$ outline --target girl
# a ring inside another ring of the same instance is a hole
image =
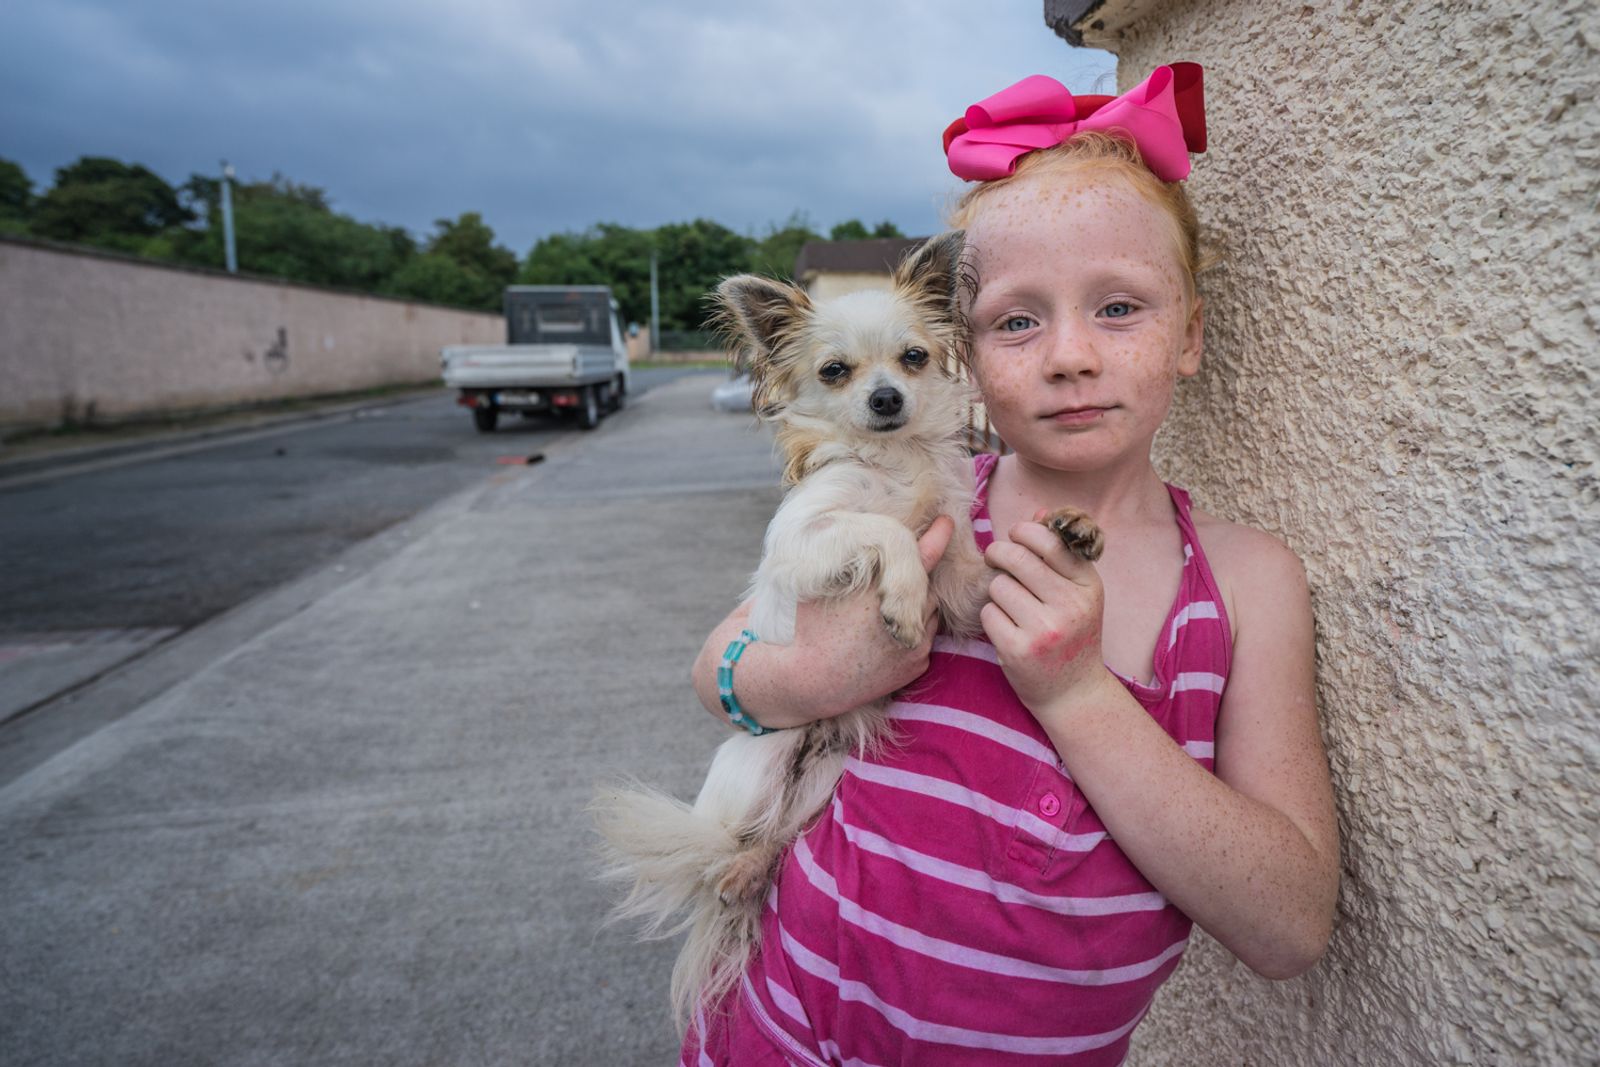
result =
[[[803,607],[791,646],[750,645],[733,679],[740,705],[765,727],[787,727],[899,692],[890,710],[902,743],[849,766],[832,803],[780,864],[758,957],[725,1003],[699,1012],[684,1047],[683,1064],[1119,1064],[1158,986],[1175,970],[1193,920],[1262,976],[1292,978],[1318,960],[1330,933],[1339,866],[1334,811],[1314,703],[1312,618],[1304,573],[1293,553],[1269,535],[1201,513],[1154,471],[1150,452],[1178,379],[1199,371],[1203,307],[1195,289],[1197,230],[1180,179],[1203,141],[1198,68],[1175,64],[1119,99],[1075,99],[1054,81],[1033,77],[971,109],[945,136],[953,171],[981,181],[957,204],[951,223],[965,229],[977,286],[969,307],[973,375],[1008,455],[977,457],[973,530],[995,575],[982,619],[986,641],[939,637],[909,653],[886,636],[872,595]],[[1096,566],[1075,560],[1035,518],[1062,503],[1088,511],[1106,533],[1106,551]],[[748,613],[741,606],[711,634],[693,672],[700,699],[720,716],[715,667]],[[941,517],[920,541],[928,567],[943,554],[951,524]]]

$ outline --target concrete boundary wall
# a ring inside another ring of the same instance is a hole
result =
[[[175,411],[223,407],[422,381],[437,375],[439,348],[452,343],[502,343],[506,333],[501,316],[264,279],[152,263],[120,256],[0,239],[0,428],[58,424],[67,419],[112,421]]]
[[[1107,0],[1080,17],[1087,44],[1116,51],[1124,90],[1172,59],[1204,64],[1210,143],[1188,184],[1219,266],[1202,277],[1208,345],[1201,376],[1182,384],[1156,458],[1163,475],[1193,490],[1201,507],[1279,534],[1306,560],[1318,626],[1319,699],[1345,840],[1338,925],[1325,960],[1300,980],[1267,983],[1201,935],[1136,1036],[1130,1065],[1572,1065],[1600,1063],[1600,622],[1600,434],[1600,275],[1594,263],[1600,236],[1600,8],[1584,0],[1522,5],[1473,0],[1284,4],[1268,0]]]

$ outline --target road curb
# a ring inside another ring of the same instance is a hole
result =
[[[222,443],[225,439],[264,436],[265,432],[433,398],[445,391],[442,386],[423,388],[392,396],[344,402],[314,409],[261,417],[237,424],[153,433],[114,443],[100,443],[11,458],[0,456],[0,488],[26,484],[43,476],[67,476],[136,461],[153,455],[170,454],[171,449],[208,442]]]

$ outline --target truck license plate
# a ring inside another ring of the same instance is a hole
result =
[[[539,406],[541,397],[536,393],[525,391],[502,391],[495,394],[495,403],[500,406],[517,407],[526,407]]]

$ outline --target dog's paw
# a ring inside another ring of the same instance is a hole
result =
[[[1069,507],[1062,507],[1050,512],[1043,520],[1044,525],[1057,535],[1068,550],[1086,561],[1093,562],[1101,556],[1104,546],[1103,532],[1087,514]]]
[[[881,617],[888,632],[895,641],[907,649],[913,649],[919,646],[926,636],[924,614],[920,611],[894,611],[886,599]]]
[[[765,893],[770,880],[773,852],[764,848],[751,848],[734,857],[716,884],[718,897],[724,905],[733,906],[759,897]]]

